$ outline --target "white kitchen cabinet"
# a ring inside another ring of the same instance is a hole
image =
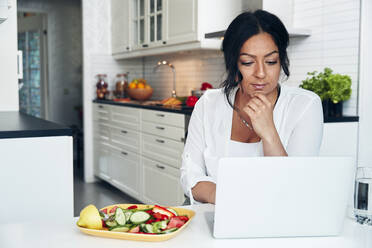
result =
[[[197,0],[167,0],[167,11],[168,9],[167,18],[167,44],[171,45],[174,44],[179,44],[198,40],[197,27]]]
[[[130,39],[131,35],[130,28],[130,0],[111,0],[111,20],[112,18],[111,27],[111,35],[112,49],[112,53],[129,52],[131,49]]]
[[[166,205],[181,205],[185,199],[179,182],[181,159],[184,146],[185,134],[188,119],[183,114],[123,106],[117,106],[106,104],[94,104],[93,110],[94,124],[95,175],[135,198],[146,203],[156,203]]]
[[[163,205],[173,206],[182,205],[184,200],[183,191],[181,187],[179,181],[180,175],[180,171],[167,165],[151,159],[143,158],[143,198],[145,202],[150,203],[155,203]]]
[[[111,172],[110,170],[112,184],[123,191],[135,198],[140,199],[140,181],[141,177],[140,173],[141,169],[140,164],[140,158],[139,154],[121,149],[117,149],[112,146],[110,157],[110,164]]]

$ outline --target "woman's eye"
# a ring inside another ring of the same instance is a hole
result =
[[[274,65],[277,64],[277,61],[267,61],[266,63],[270,65]]]
[[[253,62],[241,62],[241,64],[245,66],[249,66],[253,64]]]

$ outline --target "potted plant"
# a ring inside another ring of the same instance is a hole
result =
[[[342,106],[343,102],[349,99],[351,95],[351,79],[349,75],[334,74],[330,68],[325,68],[323,72],[318,72],[316,71],[308,73],[309,77],[302,81],[300,87],[314,92],[320,97],[322,101],[324,117],[325,116],[339,117],[342,116]]]

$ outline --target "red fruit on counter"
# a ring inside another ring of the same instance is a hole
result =
[[[213,86],[207,82],[203,82],[201,86],[201,89],[199,90],[205,90],[213,88]]]
[[[198,100],[199,99],[195,96],[189,96],[186,101],[186,105],[191,107],[195,106],[195,105]]]

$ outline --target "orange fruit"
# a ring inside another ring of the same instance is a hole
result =
[[[151,89],[151,86],[147,84],[145,86],[146,89]]]
[[[137,88],[145,88],[145,84],[141,82],[140,81],[137,85]]]
[[[137,86],[135,82],[131,82],[128,87],[131,89],[136,88],[137,88]]]

